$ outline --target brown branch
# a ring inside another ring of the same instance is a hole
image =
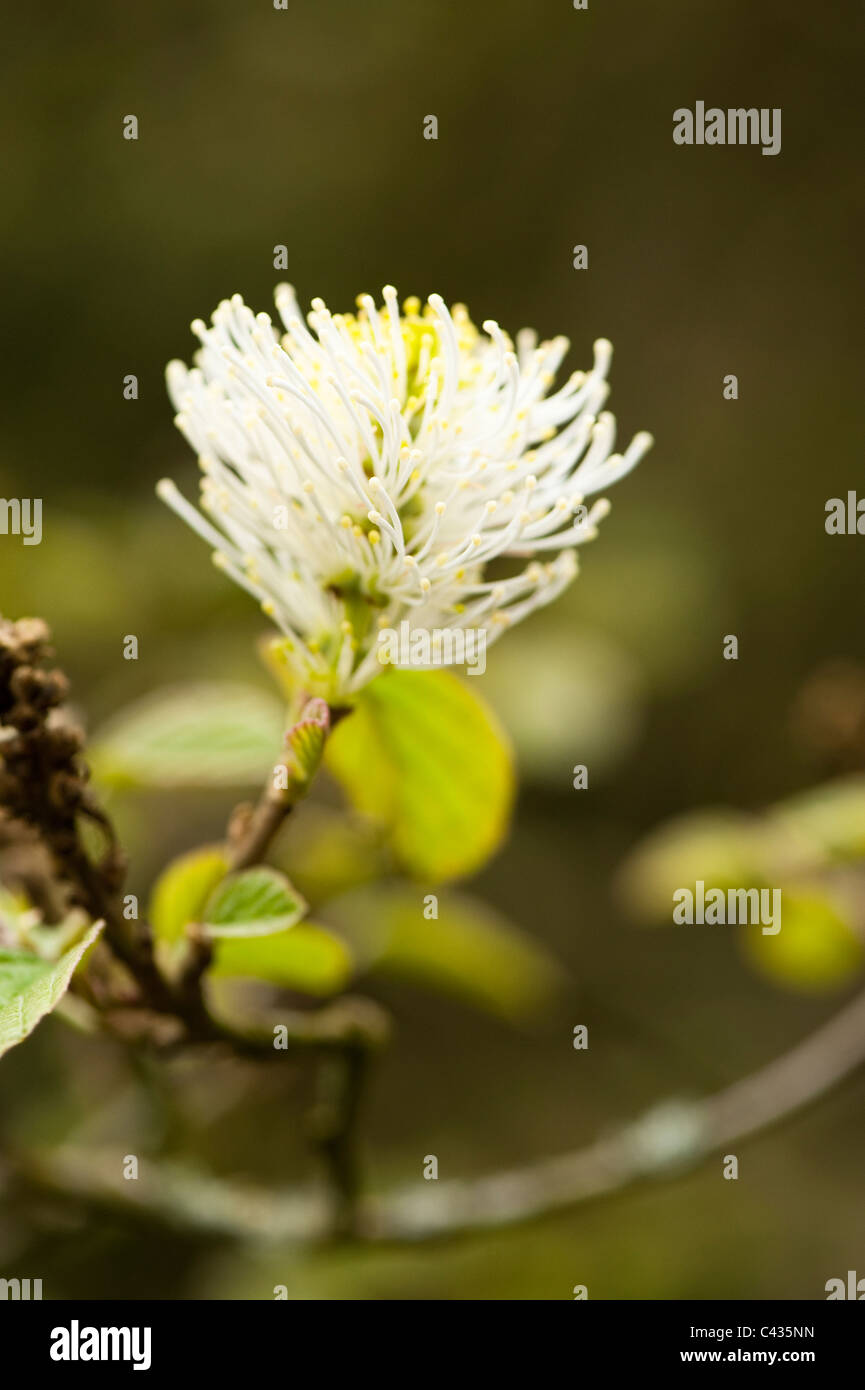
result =
[[[68,904],[82,906],[94,920],[105,920],[105,939],[139,985],[145,998],[153,1007],[170,1009],[169,991],[155,964],[149,927],[124,919],[120,895],[127,867],[109,822],[97,805],[88,786],[89,771],[82,757],[83,735],[64,715],[60,709],[68,694],[68,682],[62,670],[45,668],[53,655],[48,628],[40,619],[28,619],[15,623],[0,619],[0,726],[3,730],[0,799],[7,817],[35,832],[49,857],[57,880],[65,888]],[[100,823],[108,845],[100,864],[92,863],[81,840],[79,820],[83,816]]]
[[[337,1234],[350,1235],[357,1225],[361,1187],[358,1126],[371,1052],[380,1045],[390,1029],[384,1011],[368,1001],[344,1001],[329,1015],[321,1011],[312,1015],[307,1038],[301,1022],[295,1022],[294,1045],[311,1045],[324,1054],[319,1060],[318,1099],[310,1123],[311,1134],[329,1175],[335,1198],[332,1226]],[[307,788],[310,770],[295,765],[291,729],[286,737],[285,787],[278,787],[275,777],[265,788],[256,806],[242,805],[236,809],[230,821],[227,841],[230,870],[239,871],[262,861],[281,826]],[[315,705],[323,706],[314,718],[325,739],[336,723],[350,712],[346,707],[330,710],[321,701],[298,701],[299,730]]]
[[[155,957],[152,930],[146,922],[127,922],[121,897],[127,867],[112,824],[90,791],[81,731],[55,717],[69,690],[64,673],[44,668],[51,653],[47,626],[35,619],[13,624],[0,619],[0,727],[3,731],[0,795],[9,817],[38,834],[71,901],[105,923],[104,940],[135,981],[139,998],[130,1000],[107,981],[102,1012],[103,1022],[126,1041],[163,1046],[218,1043],[244,1054],[278,1057],[273,1032],[256,1034],[211,1016],[203,985],[213,946],[200,934],[190,936],[187,959],[176,980],[165,978]],[[315,1117],[316,1140],[332,1181],[338,1230],[353,1229],[360,1185],[356,1130],[369,1053],[380,1045],[388,1029],[383,1011],[367,1001],[344,1000],[323,1010],[282,1019],[288,1047],[314,1054],[319,1060],[322,1095]],[[228,860],[232,872],[261,862],[282,824],[310,783],[332,720],[325,701],[313,700],[300,707],[299,721],[289,729],[279,768],[285,778],[271,777],[256,806],[236,809],[228,831]],[[100,863],[91,860],[80,835],[81,817],[98,826],[107,843]]]
[[[709,1098],[692,1103],[665,1102],[617,1133],[571,1153],[479,1179],[430,1183],[423,1181],[361,1205],[351,1233],[364,1243],[411,1243],[464,1236],[474,1231],[500,1228],[550,1215],[653,1178],[675,1175],[815,1102],[865,1062],[865,997],[864,993],[786,1054]],[[314,1190],[273,1194],[224,1182],[173,1164],[152,1168],[134,1184],[123,1182],[116,1152],[62,1149],[19,1157],[14,1172],[26,1184],[156,1216],[168,1223],[249,1240],[311,1243],[332,1235],[328,1209]]]
[[[265,856],[272,842],[285,820],[294,808],[294,803],[283,794],[269,786],[264,792],[255,808],[243,807],[238,809],[232,819],[233,833],[230,826],[228,846],[229,869],[233,872],[243,870],[261,862]]]

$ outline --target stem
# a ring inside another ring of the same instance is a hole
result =
[[[295,806],[284,794],[268,786],[249,817],[240,837],[229,847],[229,867],[232,872],[240,871],[261,862],[277,832]]]
[[[165,1020],[176,1020],[183,1028],[182,1043],[228,1043],[236,1052],[278,1056],[273,1033],[238,1028],[210,1016],[203,983],[213,948],[202,933],[190,935],[186,961],[177,980],[166,979],[158,965],[149,924],[124,918],[122,892],[127,867],[111,822],[93,796],[82,756],[83,736],[78,728],[60,727],[50,716],[68,697],[68,682],[62,672],[43,670],[50,653],[48,628],[37,619],[12,624],[0,619],[0,716],[5,736],[0,767],[0,790],[10,818],[37,833],[71,902],[84,907],[92,919],[105,921],[104,941],[134,980],[139,997],[128,1001],[112,980],[102,1008],[102,1020],[127,1040],[149,1042],[165,1034]],[[283,1022],[291,1048],[323,1054],[321,1073],[330,1082],[320,1113],[320,1144],[335,1193],[339,1229],[353,1229],[360,1181],[355,1134],[369,1054],[387,1035],[386,1017],[376,1004],[360,1000],[344,1000],[314,1013],[291,1015]],[[349,709],[329,710],[323,699],[296,701],[296,718],[285,736],[283,788],[272,777],[253,808],[242,807],[233,815],[227,838],[229,869],[236,872],[261,862],[277,832],[315,773],[327,733]],[[99,826],[108,843],[100,863],[92,861],[80,836],[82,817]]]
[[[677,1168],[670,1166],[670,1156],[648,1142],[657,1111],[584,1148],[535,1164],[473,1180],[431,1184],[416,1183],[366,1206],[350,1232],[356,1240],[374,1244],[412,1243],[465,1236],[472,1231],[501,1228],[566,1210],[583,1202],[621,1191],[639,1182],[670,1175],[788,1117],[820,1098],[865,1061],[865,992],[814,1033],[779,1058],[687,1110],[692,1122],[692,1142],[679,1151]],[[21,1180],[43,1189],[86,1197],[117,1207],[143,1208],[171,1223],[244,1239],[299,1242],[323,1240],[331,1232],[330,1215],[313,1193],[302,1191],[274,1195],[229,1184],[167,1164],[133,1185],[123,1182],[115,1153],[84,1152],[73,1147],[20,1157],[14,1168]]]
[[[347,1012],[345,1004],[329,1017],[323,1010],[312,1015],[305,1031],[303,1014],[295,1023],[294,1043],[313,1047],[325,1053],[319,1063],[317,1104],[311,1119],[311,1130],[334,1192],[333,1233],[347,1236],[354,1233],[358,1223],[361,1177],[357,1133],[362,1097],[372,1049],[379,1046],[388,1029],[384,1014],[374,1006],[359,1011],[357,1000]],[[229,865],[234,872],[259,863],[295,804],[290,793],[269,783],[254,808],[236,812],[228,831]],[[328,713],[330,728],[350,711],[342,708]],[[272,1036],[265,1043],[273,1051]]]
[[[76,887],[79,897],[94,920],[104,920],[106,942],[126,967],[137,983],[148,1006],[159,1012],[174,1013],[178,1010],[175,994],[159,970],[154,957],[151,930],[146,922],[129,922],[123,916],[119,893],[108,888],[98,868],[90,860],[78,843],[66,854],[64,866],[66,878]]]
[[[336,1057],[323,1059],[319,1076],[320,1099],[318,1109],[314,1115],[314,1137],[326,1165],[336,1197],[333,1225],[334,1233],[340,1236],[349,1237],[360,1234],[358,1205],[361,1191],[361,1172],[358,1150],[358,1119],[370,1055],[366,1048],[354,1043],[349,1045]]]

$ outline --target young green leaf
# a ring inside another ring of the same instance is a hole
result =
[[[720,809],[699,811],[676,817],[650,832],[631,852],[619,871],[618,890],[625,904],[635,919],[661,924],[672,923],[673,892],[682,887],[693,888],[697,880],[704,880],[706,887],[725,889],[744,885],[759,886],[767,883],[772,864],[771,849],[763,820],[730,810]]]
[[[344,811],[322,805],[308,804],[293,819],[291,834],[275,847],[274,853],[278,866],[286,872],[305,897],[315,905],[384,875],[387,866],[380,828],[362,817],[346,816]]]
[[[22,1041],[30,1034],[45,1015],[54,1009],[66,991],[74,971],[84,954],[98,936],[103,924],[95,923],[79,939],[55,961],[49,961],[32,954],[16,950],[0,950],[0,1055]]]
[[[842,896],[818,882],[783,888],[781,894],[781,929],[776,933],[764,933],[759,925],[744,928],[742,944],[752,963],[776,985],[801,992],[819,994],[845,987],[860,973],[865,962],[865,948],[850,923],[852,913]]]
[[[774,805],[769,811],[769,823],[795,840],[797,866],[808,865],[817,868],[828,864],[860,860],[865,856],[865,778],[861,774],[838,778],[806,790]]]
[[[297,722],[292,725],[285,735],[282,759],[286,774],[286,791],[294,802],[305,795],[320,764],[330,723],[330,713],[327,703],[321,699],[312,699],[306,703]]]
[[[284,732],[284,711],[279,699],[254,687],[223,682],[171,688],[140,700],[119,713],[97,734],[89,754],[94,773],[106,784],[121,787],[245,786],[259,783],[273,766]]]
[[[419,891],[402,886],[367,888],[345,895],[328,905],[328,915],[367,969],[404,979],[460,997],[498,1016],[513,1020],[532,1013],[549,998],[563,972],[543,947],[487,906],[463,894],[449,892],[436,899],[436,918],[425,915],[425,899]]]
[[[206,846],[181,855],[169,864],[154,885],[149,907],[149,918],[158,939],[170,942],[182,941],[187,923],[202,921],[205,906],[217,885],[228,873],[228,861],[222,846]]]
[[[266,936],[292,927],[307,913],[307,905],[285,875],[274,869],[263,866],[249,869],[225,879],[210,897],[203,911],[204,924],[210,937],[241,937]]]
[[[505,836],[513,795],[513,772],[510,748],[494,716],[474,691],[448,671],[386,671],[360,693],[353,713],[338,725],[327,746],[325,764],[343,786],[355,808],[386,826],[392,848],[403,869],[431,883],[465,876],[484,864]]]
[[[208,975],[217,979],[252,978],[315,996],[328,996],[344,988],[352,972],[352,957],[348,948],[338,937],[316,924],[304,922],[292,928],[264,936],[220,937],[215,941],[215,956]]]

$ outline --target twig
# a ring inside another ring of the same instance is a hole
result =
[[[318,1097],[309,1128],[326,1168],[334,1195],[333,1233],[348,1236],[354,1233],[358,1223],[361,1179],[357,1132],[362,1098],[372,1050],[380,1045],[389,1031],[385,1014],[377,1005],[362,1000],[341,1002],[327,1015],[320,1011],[310,1017],[308,1042],[324,1053],[319,1062]],[[234,872],[260,862],[283,823],[308,785],[307,772],[293,764],[292,729],[286,737],[286,784],[282,787],[270,780],[255,807],[242,806],[236,809],[229,826],[228,841],[229,866]],[[306,717],[321,730],[322,743],[334,725],[350,711],[345,708],[330,711],[322,701],[297,702],[301,721]],[[296,1025],[291,1036],[295,1046],[304,1041]],[[298,784],[289,773],[288,763],[301,776]],[[272,1037],[265,1041],[272,1050]]]
[[[0,619],[0,726],[4,730],[0,794],[11,818],[37,834],[69,899],[105,923],[104,941],[133,978],[138,994],[129,999],[120,988],[109,988],[101,1010],[102,1021],[128,1042],[165,1047],[205,1043],[226,1043],[237,1053],[278,1057],[273,1031],[251,1030],[211,1016],[203,983],[212,955],[211,943],[193,929],[186,960],[177,979],[166,978],[158,964],[149,923],[126,921],[121,900],[127,866],[111,823],[89,790],[81,731],[55,718],[69,690],[63,672],[44,669],[51,652],[48,629],[39,619],[13,623]],[[316,1056],[331,1084],[320,1116],[320,1147],[334,1186],[339,1229],[351,1231],[360,1187],[355,1132],[368,1055],[387,1035],[384,1011],[369,1001],[346,999],[312,1013],[282,1016],[286,1047]],[[348,710],[330,711],[323,700],[299,701],[298,718],[287,731],[280,769],[285,779],[270,778],[256,806],[236,809],[228,831],[228,861],[233,872],[261,862],[281,825],[313,778],[329,730]],[[102,830],[107,848],[99,864],[90,859],[80,834],[80,818],[87,818]]]
[[[370,1054],[368,1048],[350,1043],[337,1057],[323,1059],[319,1071],[319,1100],[312,1121],[313,1136],[329,1172],[336,1200],[333,1222],[334,1234],[349,1237],[359,1234],[361,1229],[361,1172],[358,1151],[358,1122],[365,1081],[368,1075]]]
[[[261,862],[282,824],[294,808],[294,803],[281,792],[268,785],[254,809],[250,808],[234,841],[229,835],[229,867],[232,872],[243,870]],[[234,825],[238,826],[238,818],[233,818]]]
[[[822,1096],[865,1061],[865,993],[801,1043],[750,1076],[699,1102],[666,1102],[618,1132],[572,1153],[480,1179],[413,1185],[364,1204],[352,1235],[367,1243],[411,1243],[464,1236],[472,1231],[501,1228],[550,1215],[648,1179],[675,1175],[729,1145],[785,1119]],[[151,1168],[134,1185],[123,1181],[116,1153],[63,1149],[21,1157],[15,1167],[23,1183],[159,1216],[168,1223],[249,1240],[306,1243],[325,1239],[332,1233],[327,1205],[314,1190],[271,1194],[221,1181],[172,1164]]]

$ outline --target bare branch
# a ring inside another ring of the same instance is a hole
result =
[[[865,997],[863,993],[814,1033],[778,1059],[703,1101],[664,1103],[619,1132],[572,1153],[480,1179],[431,1184],[421,1181],[361,1206],[352,1232],[356,1240],[375,1243],[409,1243],[459,1237],[480,1229],[496,1229],[553,1214],[648,1179],[683,1171],[733,1142],[759,1132],[819,1099],[865,1061]],[[328,1205],[316,1189],[274,1194],[227,1183],[172,1164],[148,1168],[134,1185],[123,1181],[117,1154],[64,1148],[52,1152],[22,1156],[15,1167],[23,1182],[120,1208],[144,1211],[169,1223],[255,1241],[315,1242],[333,1235]]]

